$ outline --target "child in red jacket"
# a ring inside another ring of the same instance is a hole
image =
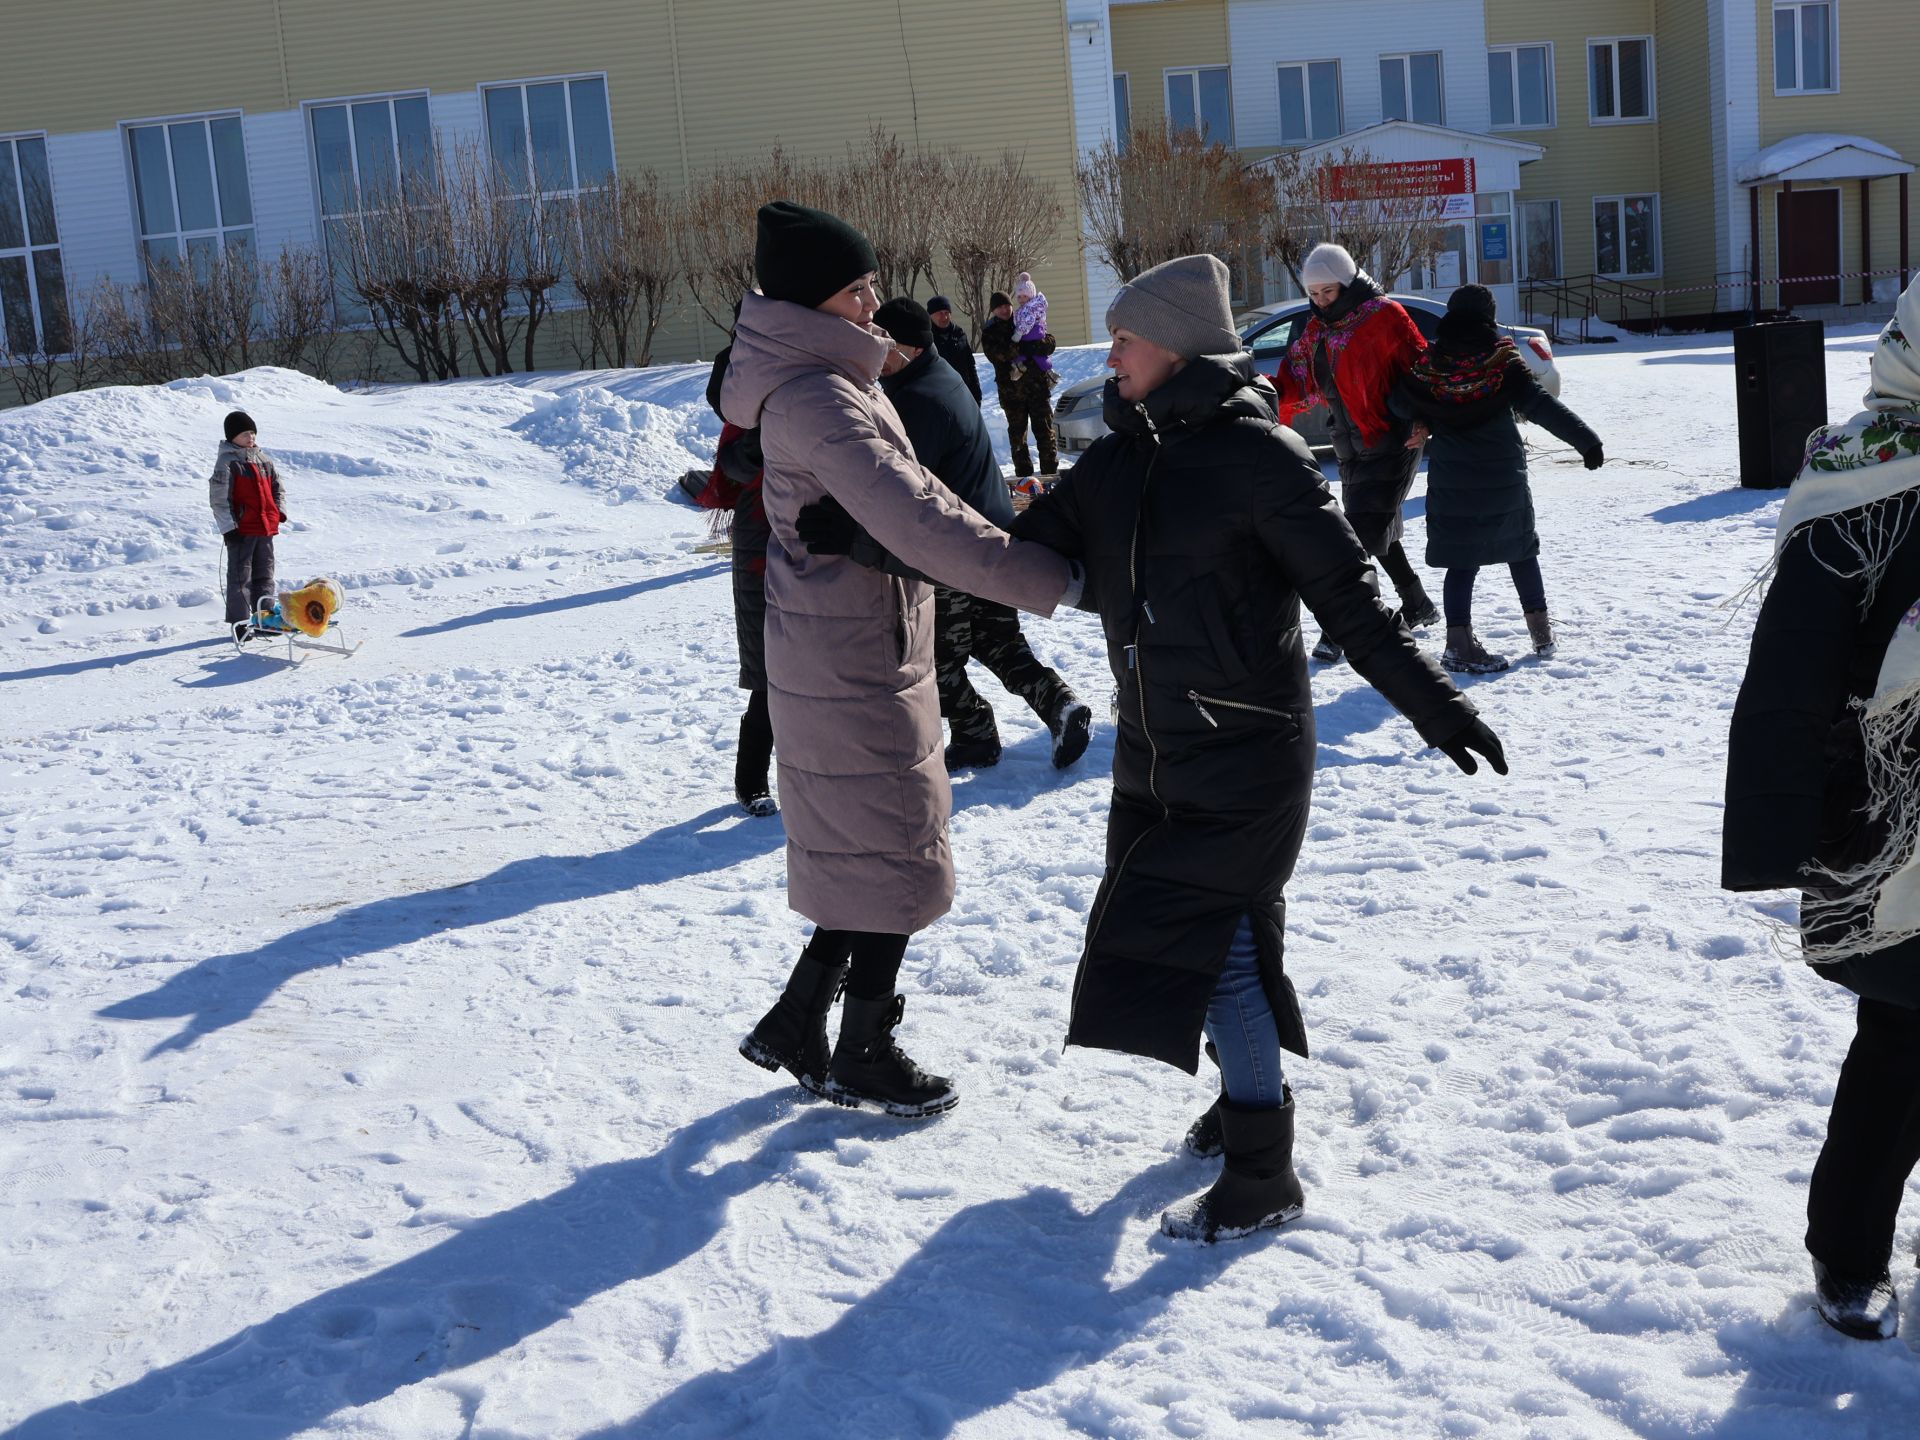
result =
[[[256,424],[246,412],[235,410],[224,421],[225,441],[221,444],[209,484],[209,501],[226,546],[226,621],[234,627],[246,622],[261,598],[272,594],[275,564],[273,539],[285,517],[282,484],[273,461],[257,444]]]

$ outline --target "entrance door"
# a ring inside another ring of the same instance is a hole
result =
[[[1841,281],[1837,279],[1801,279],[1797,277],[1835,277],[1841,268],[1840,192],[1836,189],[1781,192],[1777,197],[1777,253],[1780,259],[1781,302],[1784,307],[1835,305],[1841,303]]]

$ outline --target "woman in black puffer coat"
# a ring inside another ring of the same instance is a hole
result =
[[[1602,441],[1576,415],[1541,388],[1514,346],[1496,327],[1494,295],[1482,285],[1467,285],[1453,292],[1433,345],[1394,388],[1389,401],[1396,413],[1418,422],[1413,445],[1430,431],[1426,513],[1428,565],[1446,569],[1443,603],[1448,637],[1441,663],[1455,672],[1482,673],[1507,669],[1506,658],[1489,653],[1472,632],[1472,590],[1480,566],[1508,564],[1536,653],[1549,654],[1554,643],[1545,595],[1524,444],[1514,417],[1529,419],[1575,448],[1591,471],[1603,463]]]
[[[1476,749],[1505,774],[1499,743],[1379,598],[1369,563],[1304,443],[1276,422],[1276,395],[1257,377],[1232,328],[1224,265],[1199,255],[1149,269],[1120,291],[1106,317],[1114,337],[1104,404],[1109,433],[1015,522],[1014,531],[1081,561],[1105,632],[1119,711],[1105,876],[1096,896],[1073,993],[1068,1043],[1128,1051],[1196,1072],[1203,1028],[1219,1052],[1225,1095],[1217,1110],[1226,1169],[1211,1191],[1164,1221],[1169,1234],[1212,1240],[1288,1219],[1302,1203],[1291,1165],[1293,1103],[1281,1076],[1280,1047],[1305,1055],[1304,1021],[1282,965],[1283,893],[1304,838],[1316,754],[1313,709],[1299,624],[1302,599],[1359,671],[1410,719],[1422,737],[1472,774]]]

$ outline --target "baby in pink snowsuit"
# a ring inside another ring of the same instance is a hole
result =
[[[1043,339],[1047,333],[1048,302],[1044,294],[1039,292],[1029,272],[1020,272],[1013,295],[1018,306],[1012,318],[1016,341]],[[1044,374],[1051,374],[1053,367],[1050,358],[1043,356],[1021,356],[1011,367],[1011,376],[1017,381],[1022,375],[1027,364],[1031,363]]]

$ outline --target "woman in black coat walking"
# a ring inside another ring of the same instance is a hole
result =
[[[1898,1331],[1898,1304],[1888,1271],[1900,1201],[1920,1155],[1920,359],[1920,280],[1906,292],[1875,350],[1865,412],[1816,432],[1778,523],[1774,575],[1756,625],[1748,668],[1732,717],[1724,818],[1722,883],[1727,890],[1799,889],[1803,955],[1817,973],[1858,993],[1857,1030],[1835,1089],[1826,1142],[1811,1176],[1805,1244],[1812,1257],[1818,1311],[1829,1324],[1854,1338],[1888,1338]]]
[[[1410,446],[1428,439],[1427,564],[1447,570],[1442,598],[1448,637],[1441,664],[1458,673],[1485,673],[1507,669],[1507,658],[1488,652],[1473,632],[1470,608],[1478,568],[1499,562],[1508,565],[1536,653],[1550,654],[1554,641],[1545,594],[1524,443],[1514,417],[1530,419],[1575,448],[1590,471],[1605,461],[1600,438],[1566,407],[1542,389],[1512,343],[1497,329],[1493,293],[1478,284],[1457,288],[1439,325],[1435,343],[1394,388],[1389,401],[1396,413],[1418,422]]]
[[[1232,327],[1225,266],[1212,256],[1188,256],[1148,270],[1120,291],[1106,315],[1113,338],[1104,406],[1111,433],[1015,521],[1014,532],[1082,562],[1105,632],[1119,709],[1106,863],[1074,985],[1068,1043],[1132,1052],[1197,1072],[1203,1030],[1216,1048],[1226,1094],[1217,1110],[1226,1166],[1212,1189],[1162,1219],[1168,1234],[1211,1241],[1282,1223],[1300,1212],[1304,1199],[1291,1163],[1294,1112],[1279,1052],[1306,1053],[1305,1023],[1282,964],[1283,894],[1305,832],[1317,743],[1298,614],[1303,598],[1362,673],[1467,773],[1476,771],[1475,750],[1505,774],[1499,741],[1379,600],[1368,561],[1303,442],[1276,422],[1274,393],[1258,378]]]

